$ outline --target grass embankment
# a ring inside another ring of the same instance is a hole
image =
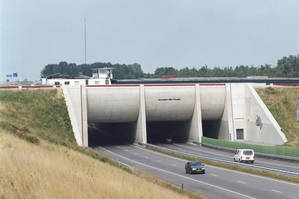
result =
[[[235,165],[222,163],[204,159],[192,157],[184,155],[178,154],[164,150],[153,147],[147,146],[145,147],[151,150],[165,154],[182,159],[183,159],[191,161],[199,161],[205,164],[211,165],[228,169],[244,172],[262,176],[269,177],[282,180],[298,183],[299,183],[299,177],[287,176],[288,175],[279,174],[271,172],[265,171],[249,168],[238,166]]]
[[[285,87],[281,88],[277,87],[270,87],[266,88],[261,88],[255,89],[264,102],[280,126],[287,137],[288,141],[285,146],[295,147],[299,147],[299,123],[295,120],[297,120],[297,99],[299,96],[299,88],[295,87]]]
[[[34,145],[9,134],[5,133],[1,134],[0,151],[0,159],[1,191],[6,198],[129,198],[162,198],[160,199],[169,198],[184,198],[183,196],[170,190],[123,171],[123,170],[98,161],[80,153],[61,146],[48,143],[41,140],[39,145]]]
[[[70,122],[64,100],[60,89],[48,89],[44,90],[4,90],[0,91],[0,198],[95,198],[203,198],[199,195],[196,195],[179,189],[165,182],[138,170],[132,171],[126,167],[102,155],[87,148],[77,146],[72,131]]]
[[[230,148],[234,150],[240,148],[248,148],[252,149],[256,152],[258,152],[268,154],[278,155],[294,157],[299,158],[299,148],[284,146],[271,146],[257,145],[231,141],[215,139],[206,137],[202,137],[202,143],[207,144],[226,147],[226,148]]]

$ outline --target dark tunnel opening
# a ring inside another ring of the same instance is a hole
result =
[[[189,137],[189,122],[176,121],[172,121],[170,122],[147,122],[146,126],[147,132],[147,142],[150,143],[171,143],[173,142],[178,143],[182,143],[187,142],[187,141]]]
[[[88,138],[89,146],[94,147],[98,146],[113,145],[126,145],[133,144],[135,140],[136,132],[135,134],[136,128],[136,123],[89,123],[88,126]]]
[[[221,120],[203,120],[202,123],[203,136],[206,137],[217,139],[219,138],[219,136],[220,124]]]

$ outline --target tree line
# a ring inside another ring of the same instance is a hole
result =
[[[77,76],[81,75],[92,76],[92,69],[97,68],[102,68],[104,67],[113,68],[113,74],[115,79],[127,79],[150,78],[156,78],[160,77],[164,75],[176,75],[176,77],[238,77],[257,76],[280,77],[299,77],[299,54],[295,55],[286,56],[278,60],[276,66],[272,66],[268,64],[257,66],[253,66],[241,65],[233,67],[215,67],[211,68],[205,65],[198,68],[192,67],[187,67],[180,69],[176,69],[173,67],[159,67],[152,73],[144,73],[140,64],[136,63],[132,64],[119,64],[103,63],[99,62],[91,64],[85,64],[77,65],[74,63],[61,62],[58,64],[49,64],[45,66],[41,72],[41,76],[44,77],[55,74],[59,74],[71,76]]]

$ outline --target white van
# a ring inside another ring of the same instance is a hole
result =
[[[254,163],[254,150],[250,149],[237,149],[235,154],[234,157],[234,161],[242,162],[253,163]]]

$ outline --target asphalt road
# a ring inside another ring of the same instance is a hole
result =
[[[193,154],[199,157],[204,157],[215,158],[219,159],[233,162],[233,158],[234,154],[231,152],[208,148],[209,147],[203,147],[199,145],[193,144],[156,144],[157,146],[164,147],[169,149],[176,150],[181,152]],[[255,161],[254,165],[259,166],[276,169],[289,171],[299,173],[299,163],[291,162],[287,161],[270,159],[266,158],[259,157],[255,157]],[[245,167],[248,164],[244,163],[243,163]]]
[[[112,158],[132,167],[141,169],[147,172],[179,187],[184,183],[184,188],[197,193],[199,192],[210,199],[240,199],[245,198],[249,199],[260,198],[279,199],[283,198],[287,199],[292,198],[297,199],[299,195],[299,184],[291,183],[273,179],[240,172],[207,165],[206,166],[206,174],[198,174],[194,175],[186,174],[184,168],[186,161],[181,159],[176,158],[148,150],[136,145],[129,145],[127,146],[114,146],[96,147],[94,149],[103,153]]]

